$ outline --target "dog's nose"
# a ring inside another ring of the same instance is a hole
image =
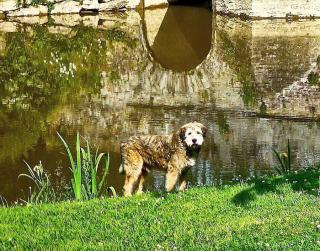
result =
[[[195,143],[197,142],[197,139],[192,139],[192,142]]]

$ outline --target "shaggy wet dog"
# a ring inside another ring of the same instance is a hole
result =
[[[162,136],[158,135],[152,135],[134,136],[129,138],[128,141],[121,144],[121,156],[122,162],[119,171],[121,173],[125,173],[126,175],[124,187],[124,196],[131,196],[135,189],[137,188],[137,193],[142,193],[143,188],[143,184],[147,175],[151,169],[156,168],[161,169],[166,171],[166,190],[169,192],[173,190],[177,182],[179,181],[179,191],[184,191],[186,186],[186,175],[188,168],[194,166],[205,137],[207,129],[203,124],[196,122],[192,122],[181,127],[177,132],[170,135],[166,135]]]

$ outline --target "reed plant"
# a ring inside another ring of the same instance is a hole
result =
[[[6,199],[6,198],[1,195],[0,196],[0,207],[8,207],[8,203]]]
[[[74,157],[71,151],[69,146],[62,136],[58,133],[57,133],[62,142],[66,149],[70,164],[70,169],[72,173],[72,187],[74,194],[75,199],[79,201],[82,200],[87,200],[92,198],[96,198],[101,195],[106,179],[109,170],[110,158],[108,153],[98,153],[98,148],[93,155],[92,148],[88,140],[84,138],[85,142],[85,147],[81,147],[80,133],[77,133],[76,142],[76,152]],[[104,158],[104,163],[101,177],[99,180],[98,174],[99,166]]]
[[[30,195],[26,201],[23,200],[24,202],[32,204],[47,203],[56,201],[55,200],[55,193],[52,187],[50,181],[49,176],[46,171],[45,173],[41,160],[37,166],[36,164],[33,168],[25,161],[24,161],[26,165],[28,170],[28,174],[24,173],[19,175],[18,178],[22,177],[26,177],[33,181],[34,185],[35,183],[35,188],[32,190],[31,186],[30,189]]]
[[[292,161],[291,148],[289,139],[288,138],[287,147],[287,152],[281,153],[279,152],[275,149],[274,148],[272,149],[274,154],[275,155],[278,162],[278,166],[275,167],[275,168],[278,173],[278,174],[282,175],[290,173],[292,170]]]

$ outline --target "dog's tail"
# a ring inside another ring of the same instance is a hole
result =
[[[123,143],[121,143],[120,146],[120,156],[121,160],[120,158],[121,163],[119,168],[119,172],[120,174],[124,174],[125,172],[123,161],[123,149],[125,144]]]
[[[125,172],[123,164],[121,163],[120,167],[119,168],[119,172],[120,174],[124,174]]]

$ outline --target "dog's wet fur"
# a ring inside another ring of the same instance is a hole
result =
[[[166,171],[166,182],[165,187],[168,192],[172,191],[175,187],[176,184],[179,180],[179,191],[184,191],[186,187],[186,175],[188,168],[194,166],[208,129],[202,124],[197,122],[192,122],[183,126],[175,133],[168,135],[144,135],[131,137],[125,142],[121,143],[121,158],[122,162],[119,171],[121,173],[125,173],[124,196],[131,196],[136,189],[138,194],[143,192],[143,183],[150,170],[154,168],[161,169]]]

